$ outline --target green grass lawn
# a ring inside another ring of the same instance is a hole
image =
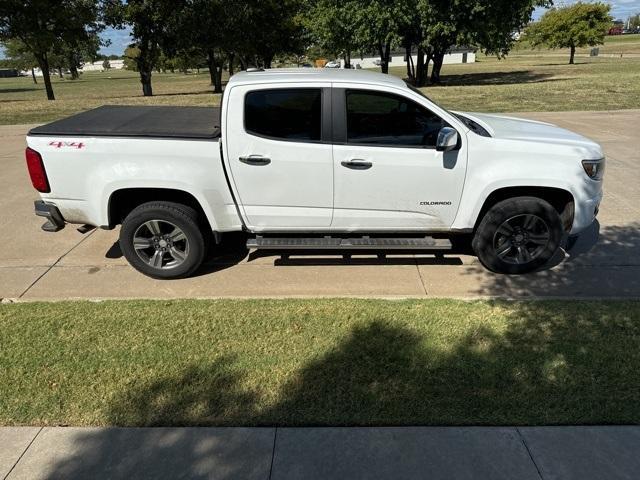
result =
[[[577,65],[568,65],[568,52],[561,50],[531,50],[524,44],[517,47],[506,59],[500,60],[479,53],[477,63],[461,65],[444,65],[443,70],[443,86],[425,88],[426,94],[447,108],[468,111],[503,112],[528,111],[610,110],[640,108],[640,35],[609,36],[601,50],[602,55],[623,53],[622,57],[597,57],[577,56]],[[105,104],[219,105],[220,96],[212,93],[208,73],[192,74],[153,74],[154,97],[142,97],[138,74],[134,72],[112,70],[108,72],[87,72],[77,81],[53,77],[56,101],[47,102],[41,78],[38,85],[34,85],[30,77],[14,78],[0,78],[0,124],[40,123],[50,121]],[[400,76],[406,75],[406,66],[391,67],[391,73]]]
[[[640,423],[640,302],[467,302],[450,300],[392,301],[334,299],[330,300],[269,300],[74,302],[0,305],[0,425],[384,425],[551,424]]]

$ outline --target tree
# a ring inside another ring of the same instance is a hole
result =
[[[569,64],[574,64],[574,60],[576,48],[581,47],[600,45],[604,43],[604,38],[613,18],[610,15],[610,5],[602,3],[585,3],[579,2],[570,6],[561,8],[555,8],[545,13],[539,22],[531,25],[526,32],[526,37],[533,46],[545,45],[551,48],[570,48]]]
[[[186,0],[110,0],[106,10],[107,23],[116,28],[121,28],[125,25],[130,25],[134,42],[130,47],[134,47],[138,50],[135,57],[126,54],[136,65],[136,69],[139,73],[144,97],[153,95],[151,79],[153,70],[158,60],[162,50],[169,47],[174,39],[171,35],[171,25],[183,12]]]
[[[628,28],[634,31],[640,29],[640,13],[636,13],[636,14],[629,17],[628,22]]]
[[[303,53],[304,49],[303,40],[303,22],[301,13],[303,5],[302,0],[249,0],[245,2],[250,6],[243,13],[248,16],[247,20],[250,27],[243,43],[242,54],[246,59],[253,54],[254,63],[265,68],[270,68],[275,55]],[[239,30],[235,25],[235,30]]]
[[[377,52],[380,56],[382,73],[388,73],[392,47],[400,44],[401,36],[404,27],[410,23],[411,13],[416,3],[409,0],[358,0],[355,17],[356,27],[356,42]]]
[[[56,45],[52,50],[59,71],[64,67],[68,69],[71,75],[71,79],[75,80],[79,78],[79,70],[85,62],[93,62],[99,60],[99,49],[101,45],[108,46],[110,42],[101,40],[96,32],[83,39],[72,38],[68,39],[64,39]]]
[[[47,96],[50,101],[55,99],[49,72],[50,68],[49,59],[52,49],[65,42],[76,41],[82,41],[101,30],[102,27],[98,17],[100,3],[92,0],[60,0],[53,2],[46,0],[1,0],[0,5],[0,41],[13,40],[17,39],[21,41],[36,60],[42,72]]]
[[[513,32],[521,29],[528,23],[535,8],[549,6],[551,0],[496,0],[489,2],[482,0],[471,0],[452,2],[448,0],[418,0],[412,14],[412,18],[404,34],[404,43],[418,45],[418,57],[415,69],[415,80],[417,85],[424,85],[429,62],[433,61],[431,83],[439,83],[441,71],[445,56],[453,46],[475,45],[488,54],[505,55],[513,45]]]
[[[124,54],[124,69],[132,71],[138,71],[137,63],[136,59],[140,54],[140,50],[134,46],[130,46],[125,49]]]
[[[237,28],[238,24],[233,25],[232,17],[238,13],[237,9],[241,7],[240,2],[219,0],[189,0],[185,9],[180,17],[174,17],[174,21],[170,28],[171,34],[175,40],[170,51],[171,56],[176,58],[176,66],[185,68],[185,62],[177,61],[178,56],[186,52],[198,49],[206,59],[206,63],[209,69],[210,79],[216,93],[222,92],[222,72],[224,60],[224,47],[229,45],[231,28]],[[238,23],[245,26],[245,32],[251,29],[250,25],[243,23]]]
[[[353,0],[342,1],[338,0],[318,0],[310,5],[304,17],[304,24],[311,33],[316,46],[336,57],[343,57],[346,68],[350,68],[352,53],[360,48],[356,41],[356,32],[357,26],[354,20],[357,14],[358,2]]]
[[[39,64],[26,45],[19,40],[15,39],[3,42],[4,52],[7,58],[6,65],[11,68],[14,68],[18,70],[30,70],[34,84],[37,84],[34,68]]]

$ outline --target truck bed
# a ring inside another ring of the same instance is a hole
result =
[[[103,106],[31,129],[28,135],[53,136],[94,136],[162,138],[206,139],[214,139],[220,136],[220,108],[216,107],[151,106]]]

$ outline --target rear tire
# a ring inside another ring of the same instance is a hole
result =
[[[560,246],[564,233],[562,221],[556,210],[547,201],[534,197],[515,197],[497,203],[483,217],[475,233],[473,241],[473,249],[483,265],[493,272],[511,274],[521,274],[537,270],[549,262]]]
[[[165,279],[183,278],[192,274],[202,264],[206,250],[206,243],[198,213],[193,208],[174,202],[157,201],[145,203],[132,210],[122,223],[119,240],[121,250],[129,262],[135,269],[152,278]]]

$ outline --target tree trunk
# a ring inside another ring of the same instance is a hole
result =
[[[389,67],[390,49],[390,43],[383,46],[383,44],[379,44],[379,50],[381,57],[381,73],[388,74]]]
[[[407,78],[410,79],[414,80],[414,84],[415,82],[415,71],[414,67],[412,63],[411,46],[411,43],[408,42],[405,46],[405,50],[406,70]]]
[[[34,84],[37,84],[38,83],[36,78],[34,69],[32,66],[31,71],[32,77]]]
[[[417,62],[415,70],[415,84],[417,87],[421,87],[425,85],[427,76],[428,62],[425,65],[425,53],[422,47],[418,45],[417,56]]]
[[[59,78],[62,79],[64,78],[63,71],[62,72],[62,67],[59,66],[57,69],[58,70]]]
[[[273,55],[271,54],[269,54],[263,57],[264,63],[264,67],[262,68],[269,69],[272,67]]]
[[[142,86],[143,96],[153,96],[151,80],[152,76],[152,72],[151,69],[147,70],[142,70],[141,68],[140,73],[140,79]]]
[[[569,64],[573,65],[574,64],[574,60],[576,48],[574,45],[571,45],[570,48],[570,57]]]
[[[235,54],[233,53],[229,53],[228,56],[228,68],[229,76],[233,76],[235,72],[234,66],[235,58]]]
[[[76,81],[79,77],[79,75],[77,67],[76,57],[74,53],[70,53],[67,59],[69,69],[71,73],[71,79]]]
[[[214,87],[214,93],[222,93],[221,76],[221,67],[219,67],[218,62],[215,56],[215,52],[212,50],[207,51],[207,57],[209,69],[211,83]]]
[[[431,77],[431,84],[437,84],[441,83],[441,79],[440,74],[443,63],[445,52],[443,51],[435,51],[433,54],[433,67]]]
[[[349,51],[345,51],[345,53],[343,57],[344,61],[344,68],[347,69],[351,69],[351,52]]]
[[[46,53],[36,57],[40,68],[42,72],[45,85],[45,88],[48,100],[55,100],[55,98],[51,82],[48,59]]]

